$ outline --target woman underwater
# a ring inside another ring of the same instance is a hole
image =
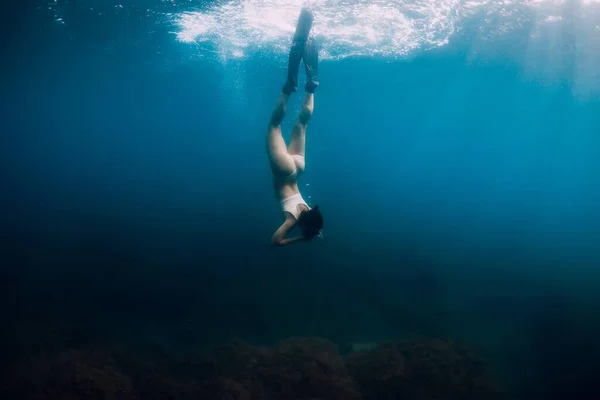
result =
[[[274,234],[271,241],[273,245],[285,245],[303,240],[309,240],[315,237],[322,237],[323,219],[318,205],[312,208],[305,202],[299,190],[298,180],[305,168],[305,136],[308,123],[312,115],[314,107],[314,91],[319,86],[318,77],[318,53],[315,41],[309,36],[314,16],[310,10],[303,8],[298,20],[289,55],[287,78],[270,120],[267,136],[267,152],[273,177],[273,183],[275,191],[283,212],[284,221]],[[307,80],[301,109],[293,129],[289,146],[286,146],[281,129],[281,123],[285,115],[288,101],[291,94],[297,90],[298,73],[301,60],[304,61]],[[302,235],[289,238],[285,237],[297,225]]]

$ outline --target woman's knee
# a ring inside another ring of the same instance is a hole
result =
[[[310,108],[306,107],[302,107],[298,116],[298,121],[303,125],[307,125],[310,120],[312,116],[312,111]]]
[[[285,114],[285,106],[278,104],[273,111],[272,116],[271,114],[270,125],[272,126],[276,126],[280,125],[284,118]]]

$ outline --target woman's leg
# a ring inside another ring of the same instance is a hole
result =
[[[309,39],[306,44],[303,56],[305,67],[307,80],[305,88],[305,94],[300,112],[296,123],[293,130],[288,152],[293,158],[297,168],[302,171],[305,167],[305,135],[307,126],[312,116],[314,108],[314,92],[319,85],[318,78],[318,50],[313,39]]]
[[[302,9],[298,20],[289,55],[287,78],[270,120],[267,136],[267,150],[273,174],[279,176],[286,176],[294,172],[296,166],[292,157],[288,152],[281,130],[281,123],[285,115],[290,94],[296,91],[299,66],[304,55],[308,37],[312,26],[313,19],[313,15],[311,11],[307,9]]]
[[[271,166],[272,173],[277,176],[286,176],[294,172],[295,168],[294,161],[287,150],[285,141],[282,136],[281,125],[286,112],[287,104],[290,95],[286,93],[281,93],[272,114],[269,124],[267,135],[267,152]]]
[[[301,171],[305,169],[305,146],[306,140],[305,136],[308,123],[311,119],[314,107],[314,93],[306,92],[303,100],[302,107],[295,125],[293,129],[289,147],[287,148],[287,152],[291,155],[297,168]]]

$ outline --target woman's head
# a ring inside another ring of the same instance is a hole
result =
[[[303,211],[299,216],[298,221],[298,225],[305,239],[311,239],[316,236],[320,234],[323,227],[323,218],[318,205],[317,205],[311,209]]]

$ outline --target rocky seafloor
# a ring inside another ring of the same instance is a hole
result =
[[[72,348],[64,351],[42,352],[20,361],[10,369],[10,375],[3,388],[5,399],[57,399],[65,400],[88,399],[169,399],[244,400],[398,400],[505,399],[506,395],[493,379],[483,359],[465,346],[451,341],[425,338],[416,338],[365,345],[336,345],[322,338],[293,337],[284,340],[273,346],[257,346],[242,342],[234,342],[190,355],[177,355],[160,352],[142,352],[117,346],[86,348]]]

